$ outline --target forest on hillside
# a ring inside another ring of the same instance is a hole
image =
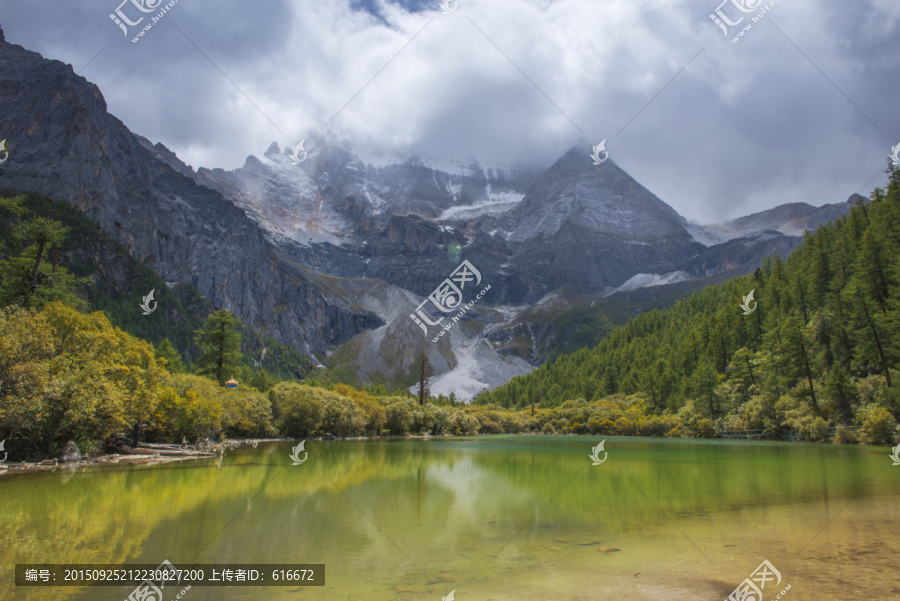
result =
[[[666,309],[643,314],[611,332],[596,347],[565,355],[478,398],[477,404],[520,409],[534,404],[542,408],[554,408],[569,400],[597,401],[612,395],[638,395],[645,399],[649,416],[674,415],[696,435],[714,435],[734,431],[800,431],[807,440],[828,440],[827,428],[837,428],[839,437],[850,442],[855,439],[855,428],[878,421],[882,434],[868,439],[886,443],[895,438],[900,409],[897,366],[900,348],[900,170],[888,166],[888,189],[875,189],[868,203],[857,203],[849,215],[806,235],[802,244],[786,259],[770,258],[751,276],[734,278],[718,286],[708,287]],[[749,315],[740,305],[752,290],[755,298],[748,303]]]

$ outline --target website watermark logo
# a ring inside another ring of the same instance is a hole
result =
[[[168,560],[164,560],[153,572],[153,578],[145,580],[136,587],[125,601],[164,601],[163,588],[164,590],[167,582],[170,584],[177,579],[174,586],[180,585],[182,570],[178,569],[172,564]],[[171,599],[180,600],[186,592],[192,587],[188,584],[181,592]],[[157,581],[160,586],[157,586]]]
[[[305,138],[292,148],[291,157],[292,162],[296,165],[300,164],[306,160],[308,156],[308,152],[304,150],[304,146]],[[303,153],[302,159],[298,154],[302,151]]]
[[[3,159],[1,161],[0,159],[0,164],[5,163],[8,158],[8,150],[6,146],[6,139],[5,139],[1,141],[0,142],[0,152],[4,153]]]
[[[900,166],[900,142],[896,146],[892,147],[889,157],[892,161],[892,165],[896,166]],[[2,150],[2,146],[0,146],[0,150]]]
[[[299,465],[306,461],[308,457],[308,452],[305,452],[304,446],[305,444],[305,440],[292,449],[292,453],[289,455],[293,462],[292,466],[293,465]],[[299,453],[304,451],[304,456],[303,460],[299,459]]]
[[[755,289],[752,289],[749,294],[743,297],[740,306],[743,310],[743,315],[748,315],[752,313],[757,307],[758,303],[754,301],[754,295]],[[750,308],[749,305],[752,301],[754,307]]]
[[[130,2],[139,11],[146,14],[157,11],[164,0],[123,0],[113,13],[109,15],[110,19],[122,30],[126,38],[129,34],[128,27],[134,27],[143,22],[145,17],[141,16],[135,21],[130,20],[123,10],[123,7]],[[162,8],[157,14],[150,19],[131,41],[135,43],[174,6],[178,0],[172,0]]]
[[[0,451],[4,451],[4,455],[2,460],[0,460],[0,465],[2,465],[6,461],[8,453],[6,452],[4,447],[5,443],[5,439],[2,441],[0,441]],[[897,447],[900,448],[900,446]]]
[[[468,310],[472,308],[491,287],[487,286],[476,295],[474,299],[467,304],[463,304],[463,291],[467,283],[475,282],[470,289],[479,285],[482,278],[481,274],[468,260],[464,260],[416,309],[414,314],[410,314],[411,319],[422,329],[425,336],[429,335],[428,326],[439,326],[441,330],[438,335],[433,338],[431,342],[437,342]],[[458,312],[446,325],[442,323],[446,316],[441,317],[434,322],[423,308],[429,302],[440,311],[444,313]]]
[[[455,10],[456,10],[458,4],[458,0],[441,0],[440,7],[443,10],[443,14],[449,14]],[[450,5],[452,1],[452,8]]]
[[[596,146],[592,147],[593,152],[589,155],[592,160],[593,158],[593,165],[599,165],[606,161],[609,155],[608,151],[606,151],[605,146],[606,138],[602,141]],[[606,154],[602,159],[599,156],[600,151]]]
[[[778,0],[772,0],[760,9],[764,0],[724,0],[709,17],[723,32],[724,36],[728,38],[729,32],[729,27],[735,27],[744,21],[745,16],[740,16],[736,21],[732,21],[721,9],[730,2],[742,13],[751,13],[759,10],[758,14],[750,18],[751,20],[743,26],[743,27],[731,41],[736,44],[752,26],[760,20],[764,14],[772,8]],[[740,13],[731,13],[737,17]]]
[[[900,465],[900,443],[893,449],[893,453],[889,455],[893,461],[893,466]],[[2,443],[0,443],[0,450],[2,450]],[[5,456],[4,459],[5,461]]]
[[[148,315],[152,313],[157,308],[158,304],[154,299],[155,288],[149,294],[143,297],[143,301],[140,305],[140,308],[144,311],[143,315]],[[153,302],[153,308],[148,307],[150,302]]]
[[[767,560],[764,560],[762,564],[730,594],[725,601],[762,601],[763,591],[767,583],[771,581],[775,581],[775,586],[779,586],[782,579],[780,572]],[[777,597],[779,599],[792,587],[788,584]]]
[[[593,462],[593,466],[599,465],[606,461],[608,457],[608,452],[605,452],[604,448],[605,440],[600,442],[597,446],[592,448],[592,453],[589,455]],[[600,452],[604,452],[604,457],[602,460],[598,457]]]

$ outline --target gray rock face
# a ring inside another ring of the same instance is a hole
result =
[[[802,238],[795,236],[789,236],[773,230],[769,230],[730,240],[724,243],[705,249],[702,254],[685,263],[685,268],[688,272],[702,275],[732,277],[751,273],[761,265],[766,256],[779,254],[784,259],[801,244]]]
[[[575,221],[584,227],[594,231],[628,239],[651,241],[664,236],[678,235],[687,240],[691,240],[682,217],[623,171],[609,158],[600,165],[593,165],[590,144],[582,140],[565,153],[541,178],[529,191],[522,203],[511,211],[508,219],[498,218],[498,225],[509,232],[505,237],[512,242],[524,242],[539,234],[557,233],[566,221]]]
[[[162,145],[150,146],[147,140],[131,133],[123,123],[108,113],[100,89],[74,73],[72,67],[0,40],[0,128],[11,149],[9,160],[0,168],[0,187],[36,192],[74,204],[142,261],[152,260],[153,269],[168,282],[192,282],[216,308],[227,307],[245,323],[269,332],[278,340],[306,352],[323,352],[326,345],[339,343],[382,322],[374,315],[353,305],[354,299],[343,292],[342,283],[329,280],[292,260],[267,240],[262,229],[241,210],[214,190],[198,185],[188,176],[193,172]]]
[[[62,463],[76,463],[81,460],[82,456],[80,451],[76,444],[72,441],[69,441],[59,456],[59,461]]]

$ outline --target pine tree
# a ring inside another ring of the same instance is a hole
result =
[[[265,369],[256,369],[252,374],[248,381],[249,386],[255,388],[261,392],[265,393],[269,391],[277,382],[269,376]]]
[[[841,423],[848,424],[853,416],[852,402],[854,401],[857,394],[857,389],[850,381],[847,372],[841,366],[835,366],[828,374],[825,381],[824,389],[824,393],[836,410],[839,416]]]
[[[891,386],[890,372],[887,359],[886,345],[888,341],[884,325],[884,320],[874,313],[874,307],[870,307],[857,284],[852,284],[847,288],[848,299],[852,299],[850,305],[854,315],[854,320],[858,325],[855,331],[857,367],[864,369],[867,364],[880,364],[882,372],[886,379],[887,385]]]
[[[718,383],[718,375],[710,360],[703,360],[694,374],[695,383],[693,388],[702,401],[706,406],[712,419],[715,420],[718,416],[718,403],[715,389]]]
[[[220,309],[209,316],[203,328],[195,332],[195,342],[201,353],[196,362],[197,374],[202,375],[213,376],[222,386],[232,372],[238,369],[240,359],[240,350],[241,336],[239,319],[226,309]]]
[[[185,368],[181,357],[178,352],[166,337],[159,345],[155,351],[155,355],[157,359],[165,359],[166,363],[166,369],[171,373],[185,373]]]
[[[781,333],[784,344],[783,348],[790,370],[791,377],[795,379],[805,378],[808,384],[809,398],[816,415],[821,415],[814,384],[814,375],[810,360],[810,344],[798,318],[793,316],[786,319],[781,326]]]
[[[86,284],[88,278],[75,278],[65,269],[58,266],[58,248],[65,239],[68,229],[59,222],[48,218],[51,206],[47,204],[47,216],[41,217],[29,216],[30,211],[24,207],[25,195],[10,199],[0,197],[0,221],[4,218],[3,214],[14,215],[19,219],[12,230],[12,239],[23,249],[18,254],[0,242],[0,279],[0,306],[16,305],[26,307],[40,308],[51,302],[58,300],[77,308],[83,308],[86,304],[75,293]]]
[[[419,385],[418,394],[419,404],[424,405],[429,396],[430,392],[428,386],[428,381],[425,376],[426,368],[426,357],[423,351],[420,364]]]

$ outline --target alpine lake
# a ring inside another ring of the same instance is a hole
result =
[[[0,599],[127,601],[135,586],[35,587],[14,586],[15,563],[114,564],[325,564],[325,586],[194,586],[181,595],[183,601],[232,600],[439,601],[446,597],[461,601],[724,600],[767,559],[781,580],[766,580],[760,600],[900,600],[900,466],[893,466],[887,447],[605,436],[605,461],[595,466],[589,455],[602,438],[583,436],[517,436],[306,441],[307,460],[293,466],[290,442],[269,442],[228,452],[219,465],[213,458],[151,465],[115,465],[0,476]],[[183,588],[168,584],[163,600],[174,599]]]

